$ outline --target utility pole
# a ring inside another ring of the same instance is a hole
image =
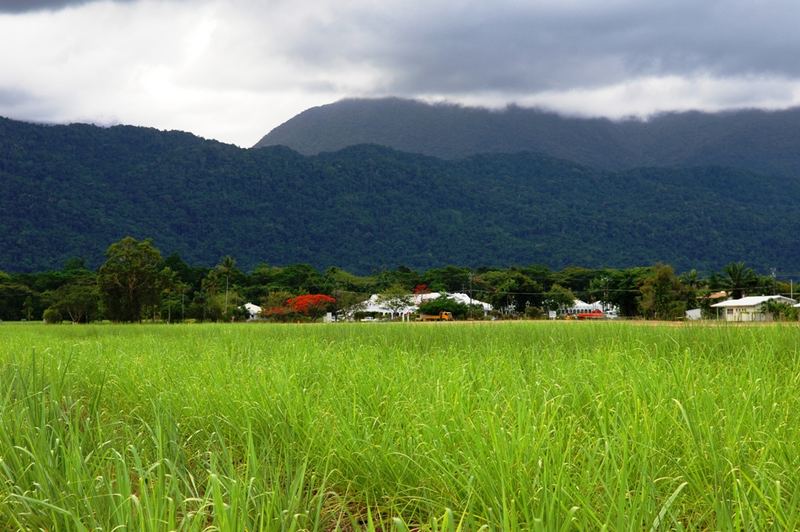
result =
[[[774,295],[777,291],[776,276],[776,270],[773,266],[773,268],[771,268],[772,286],[772,292]]]
[[[473,286],[473,274],[470,270],[469,277],[469,312],[470,318],[472,315],[472,311],[473,311],[472,307],[473,303],[472,304],[473,296],[472,298]]]
[[[228,298],[229,282],[229,278],[227,273],[226,275],[226,282],[225,301],[225,314],[227,314],[228,306]]]

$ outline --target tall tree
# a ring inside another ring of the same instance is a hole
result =
[[[544,305],[548,310],[553,311],[562,310],[573,305],[576,299],[574,293],[569,289],[557,284],[553,284],[549,290],[544,295]]]
[[[10,275],[0,271],[0,320],[17,320],[23,318],[25,315],[24,309],[27,299],[33,295],[33,291],[27,286],[14,280]]]
[[[638,314],[641,293],[640,288],[646,278],[652,273],[650,268],[642,267],[635,267],[621,270],[608,270],[607,274],[610,279],[608,287],[608,299],[610,303],[617,306],[622,316],[634,316]]]
[[[434,268],[427,271],[422,277],[422,281],[429,285],[430,288],[435,291],[458,292],[465,291],[469,284],[471,271],[466,268],[454,266],[451,265],[439,268]]]
[[[88,322],[97,317],[97,313],[99,298],[97,283],[93,275],[83,277],[62,286],[50,293],[53,302],[52,307],[58,310],[62,316],[67,315],[73,323]]]
[[[332,309],[336,301],[333,297],[323,294],[304,294],[287,300],[286,305],[294,312],[308,316],[313,319],[317,319]]]
[[[699,307],[699,302],[698,293],[704,284],[696,269],[691,270],[683,273],[679,278],[685,290],[685,300],[687,309],[693,309]]]
[[[640,305],[642,313],[645,317],[660,320],[671,320],[683,316],[686,308],[684,289],[679,279],[675,274],[672,267],[664,264],[657,264],[653,269],[651,275],[647,277],[641,287],[641,294]]]
[[[188,291],[189,285],[180,281],[179,273],[173,270],[169,266],[165,266],[160,273],[160,279],[162,306],[162,313],[166,309],[167,317],[167,323],[171,323],[172,319],[173,309],[177,311],[181,311],[181,320],[183,320],[182,304],[184,295]]]
[[[542,296],[543,288],[540,284],[516,269],[512,268],[505,270],[498,270],[488,271],[472,278],[470,283],[478,292],[478,296],[474,299],[484,299],[497,308],[508,309],[512,307],[521,310],[529,306],[540,306],[543,300]]]
[[[140,241],[130,237],[126,237],[111,245],[106,252],[107,259],[100,269],[98,275],[98,286],[109,318],[115,321],[131,322],[141,320],[143,310],[146,306],[155,304],[159,301],[162,256],[149,239]]]

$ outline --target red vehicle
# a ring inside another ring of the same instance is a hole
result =
[[[579,320],[585,320],[604,319],[606,318],[605,314],[600,310],[593,310],[589,312],[585,312],[576,314],[576,318]]]

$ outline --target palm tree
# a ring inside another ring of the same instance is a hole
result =
[[[682,274],[679,278],[680,282],[685,286],[685,297],[687,304],[687,308],[696,308],[698,304],[698,298],[697,294],[703,284],[703,283],[696,269],[693,269]]]
[[[723,270],[726,275],[722,280],[724,286],[730,293],[735,300],[745,295],[745,291],[755,287],[758,283],[758,277],[754,271],[750,268],[745,266],[743,262],[729,263]]]

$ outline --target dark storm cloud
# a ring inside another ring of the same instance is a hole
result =
[[[404,10],[353,9],[334,23],[323,20],[303,34],[292,49],[295,58],[316,65],[361,61],[389,73],[381,90],[399,93],[493,91],[538,91],[597,87],[645,76],[692,76],[733,77],[764,76],[793,78],[800,76],[800,33],[795,29],[800,16],[800,3],[793,0],[709,0],[581,2],[567,0],[556,2],[433,3],[432,7]]]
[[[5,13],[14,14],[46,10],[52,11],[74,6],[85,4],[96,0],[0,0],[0,14]],[[133,1],[131,0],[113,0],[119,2]]]

